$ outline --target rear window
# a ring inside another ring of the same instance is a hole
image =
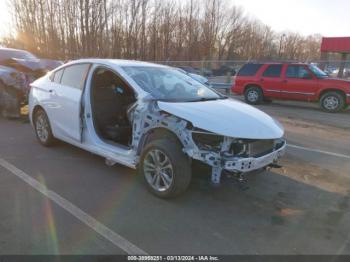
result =
[[[241,69],[238,74],[238,76],[254,76],[262,66],[262,64],[248,64],[244,65]]]
[[[282,69],[282,65],[272,65],[268,66],[268,67],[263,74],[264,77],[275,77],[277,78],[281,76]]]

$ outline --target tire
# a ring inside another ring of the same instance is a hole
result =
[[[56,140],[53,135],[52,132],[49,120],[44,110],[40,109],[35,112],[34,117],[34,126],[36,135],[38,140],[43,146],[48,147],[53,146],[56,141]]]
[[[149,191],[158,197],[163,198],[170,198],[175,197],[185,192],[189,186],[192,176],[190,159],[182,152],[182,147],[179,142],[172,139],[163,139],[165,138],[151,141],[144,149],[141,155],[140,161],[138,169],[140,175],[142,175],[144,181]]]
[[[260,87],[254,86],[250,86],[252,87],[249,87],[245,90],[244,95],[246,103],[253,105],[256,105],[261,104],[264,99],[263,93]]]
[[[331,92],[328,92],[323,95],[322,96],[320,100],[320,105],[323,110],[330,113],[335,113],[340,111],[344,109],[345,105],[345,100],[343,96],[338,92],[334,91],[329,91]]]

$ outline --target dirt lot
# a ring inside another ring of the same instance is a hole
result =
[[[249,190],[241,191],[235,183],[228,181],[219,188],[212,188],[208,182],[208,174],[203,169],[196,169],[190,189],[186,194],[174,200],[166,201],[155,198],[147,192],[134,171],[121,166],[107,167],[102,159],[69,145],[62,143],[53,148],[43,148],[37,143],[30,125],[22,121],[10,121],[0,118],[0,158],[46,186],[48,191],[66,199],[70,204],[95,219],[110,230],[149,254],[350,254],[350,111],[339,114],[329,114],[321,112],[314,105],[285,102],[278,102],[271,105],[264,105],[259,108],[278,118],[285,127],[287,140],[290,146],[282,162],[283,168],[249,175]],[[81,217],[74,216],[64,208],[34,189],[8,169],[0,166],[0,254],[125,254],[118,243],[112,242],[102,232],[98,233],[91,225],[87,225]]]

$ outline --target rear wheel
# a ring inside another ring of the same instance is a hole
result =
[[[335,113],[340,111],[344,109],[345,105],[345,100],[343,96],[339,93],[334,91],[330,91],[321,96],[320,105],[324,111],[332,113]]]
[[[36,135],[40,143],[45,146],[48,147],[53,145],[55,141],[55,139],[52,133],[51,127],[47,116],[44,110],[40,109],[35,112],[34,119],[34,124]]]
[[[249,104],[256,105],[260,104],[263,100],[264,98],[263,93],[260,87],[256,86],[251,86],[246,89],[244,94],[245,98],[245,101]]]
[[[192,174],[191,173],[191,167],[189,159],[183,152],[180,143],[172,139],[158,139],[150,142],[144,149],[140,159],[139,172],[143,177],[147,187],[154,195],[163,198],[169,198],[177,196],[186,191],[190,183]]]

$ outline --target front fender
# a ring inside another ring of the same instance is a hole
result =
[[[137,155],[141,154],[142,151],[145,146],[151,141],[155,139],[161,138],[165,138],[172,139],[177,141],[185,147],[184,143],[183,142],[179,136],[170,128],[165,126],[157,126],[159,127],[154,127],[150,129],[141,136],[138,146],[137,151]]]
[[[340,93],[344,94],[345,98],[347,97],[347,92],[343,88],[331,87],[324,87],[326,88],[322,88],[317,92],[317,96],[316,99],[319,100],[321,99],[322,95],[323,95],[328,92],[342,92]]]

